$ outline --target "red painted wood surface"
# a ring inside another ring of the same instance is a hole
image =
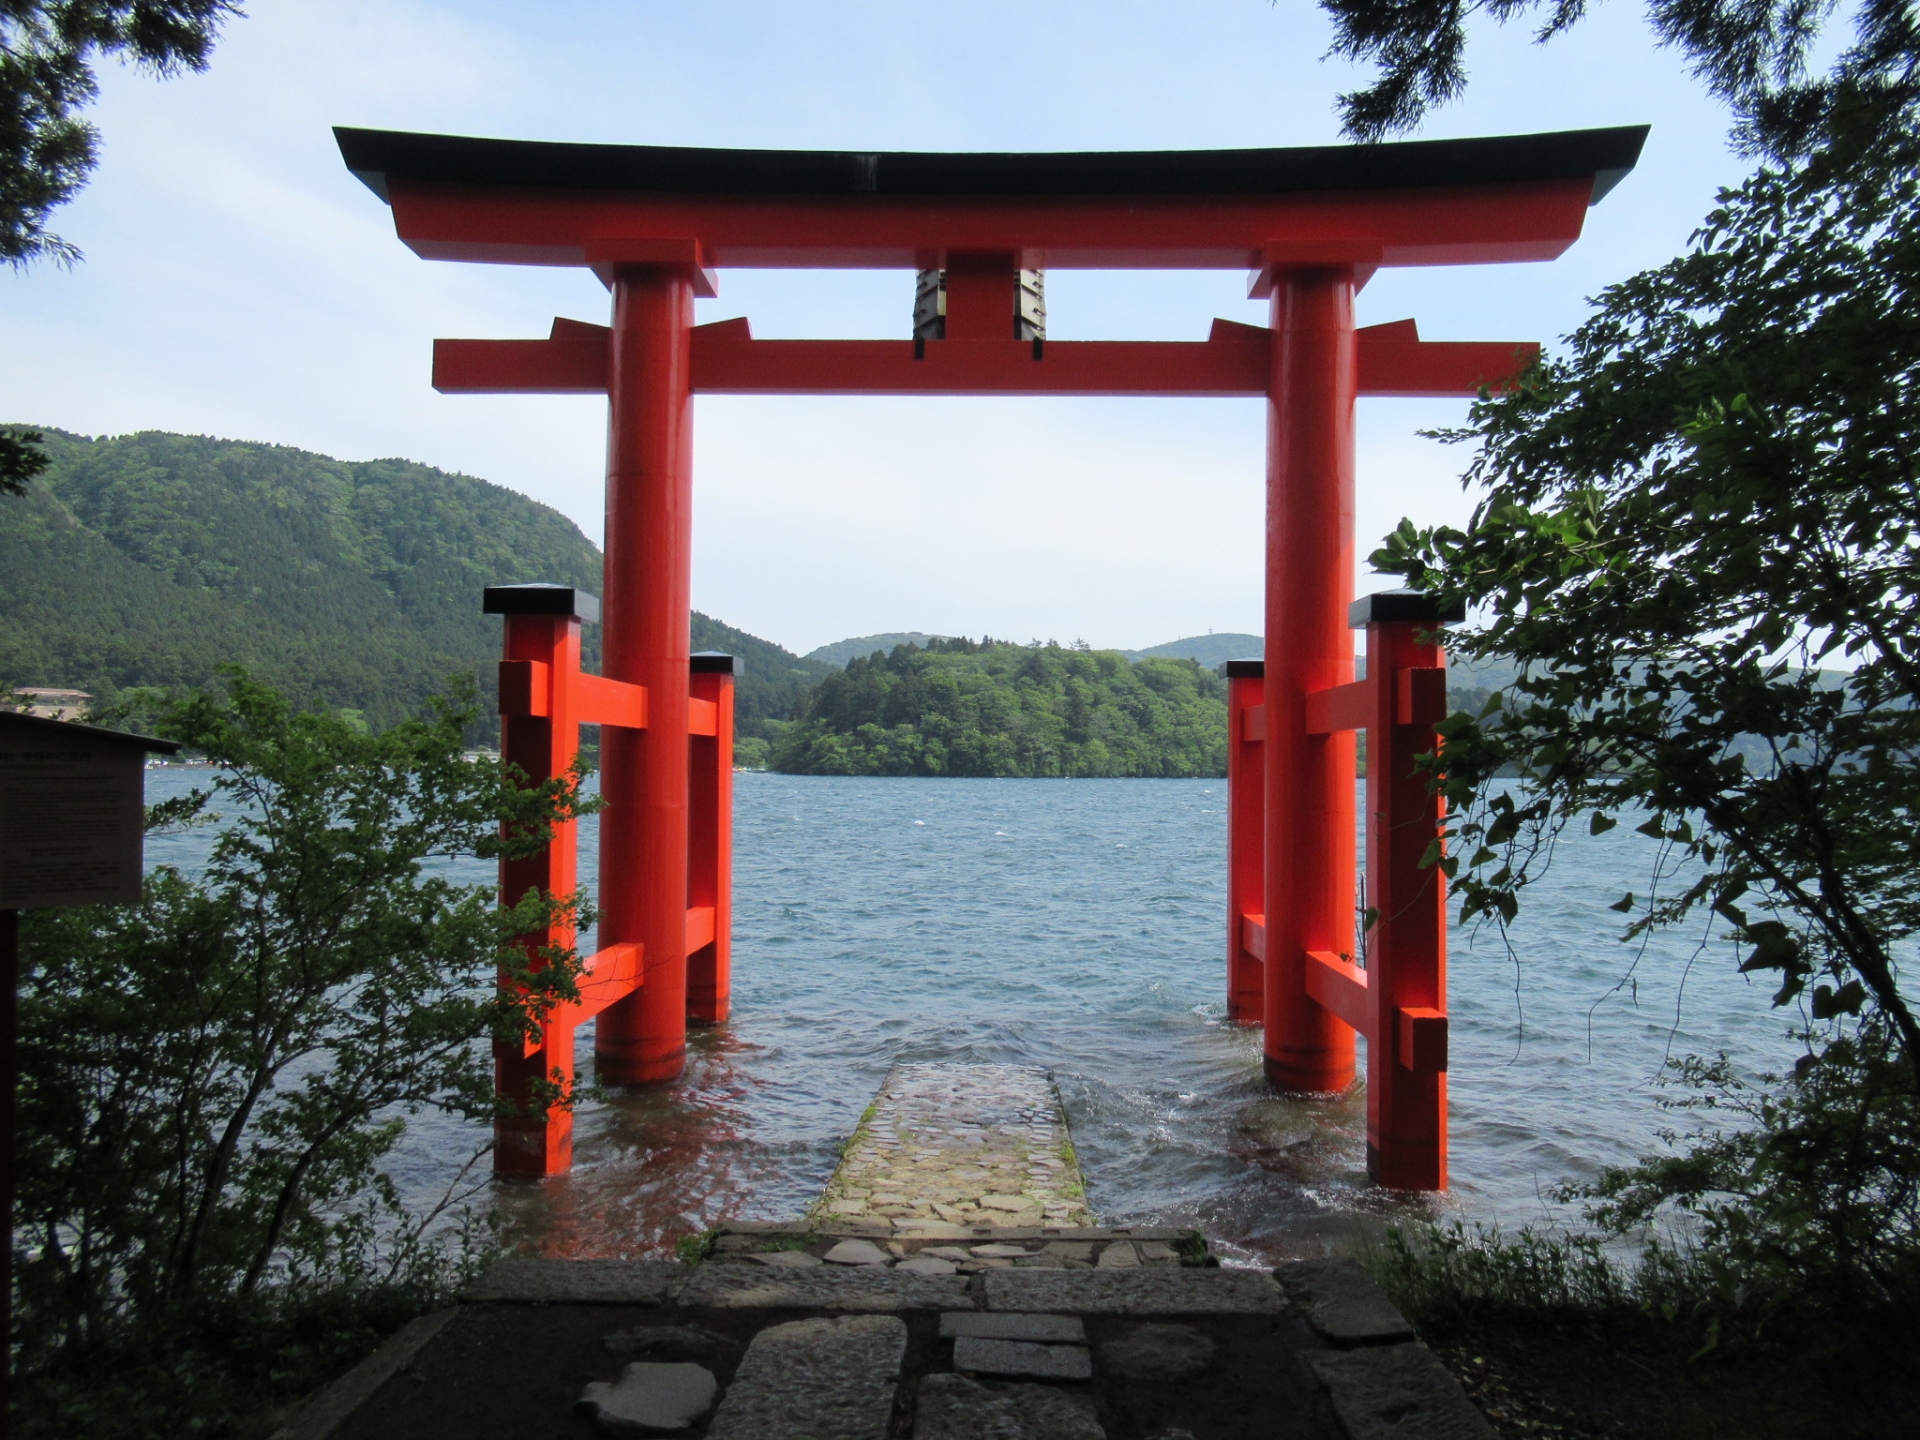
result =
[[[1354,1079],[1354,1034],[1323,1006],[1309,1002],[1306,986],[1309,951],[1351,954],[1354,947],[1354,742],[1350,733],[1314,734],[1308,727],[1307,696],[1353,680],[1353,654],[1346,616],[1354,578],[1354,435],[1356,376],[1351,269],[1291,271],[1275,280],[1272,296],[1272,364],[1268,408],[1265,657],[1265,906],[1264,1067],[1271,1084],[1285,1092],[1342,1092]]]
[[[1556,258],[1579,236],[1594,186],[1590,177],[1410,190],[1301,193],[1272,196],[866,196],[669,195],[474,185],[392,178],[387,190],[399,236],[415,253],[429,259],[582,267],[613,243],[670,242],[698,236],[704,265],[721,268],[924,268],[970,254],[1008,254],[1030,269],[1261,269],[1270,251],[1285,266],[1350,265],[1362,254],[1389,266],[1541,261]]]
[[[1228,905],[1228,1019],[1244,1025],[1264,1022],[1264,835],[1263,830],[1264,682],[1257,666],[1233,661],[1228,678],[1228,820],[1227,833]]]
[[[954,336],[954,291],[949,291],[949,338],[917,344],[910,340],[754,340],[744,319],[720,322],[692,329],[692,388],[696,393],[902,395],[1050,394],[1092,396],[1138,395],[1228,397],[1266,395],[1271,367],[1271,337],[1267,328],[1216,321],[1214,338],[1198,342],[1050,341],[1039,347],[999,335],[965,338]],[[607,393],[610,334],[602,328],[556,323],[556,336],[545,340],[438,340],[434,352],[434,384],[442,393]],[[1516,342],[1428,342],[1419,340],[1411,321],[1355,331],[1359,395],[1399,397],[1475,396],[1482,388],[1500,390],[1538,356],[1538,345]],[[972,292],[963,283],[961,318],[975,329]],[[997,305],[997,289],[985,298]]]
[[[1379,1184],[1405,1190],[1435,1190],[1447,1188],[1446,1065],[1446,891],[1443,871],[1420,863],[1442,829],[1443,807],[1417,763],[1437,747],[1433,725],[1446,714],[1444,654],[1433,641],[1435,624],[1414,622],[1367,626],[1367,684],[1374,692],[1366,784],[1368,904],[1377,913],[1366,940],[1373,985],[1367,1070],[1369,1170]]]
[[[1377,1183],[1401,1190],[1446,1189],[1446,1086],[1448,1023],[1445,1005],[1445,892],[1443,872],[1420,863],[1443,825],[1443,811],[1417,764],[1437,743],[1432,726],[1447,713],[1444,654],[1432,640],[1436,622],[1396,621],[1367,625],[1368,678],[1306,695],[1309,733],[1368,732],[1366,892],[1375,917],[1366,931],[1364,966],[1350,953],[1314,948],[1305,953],[1300,993],[1285,1003],[1331,1018],[1368,1040],[1368,1168]],[[1230,674],[1229,871],[1241,825],[1259,826],[1273,791],[1259,786],[1260,770],[1238,751],[1265,751],[1248,722],[1255,712],[1231,687],[1250,682]],[[1230,885],[1228,1013],[1237,1016],[1246,982],[1241,956],[1267,961],[1254,973],[1273,974],[1267,915],[1251,913]]]
[[[501,671],[502,755],[537,784],[565,774],[577,753],[577,725],[568,677],[579,669],[580,621],[573,616],[507,615]],[[564,1092],[571,1089],[574,1075],[573,1031],[566,1019],[550,1019],[535,1046],[495,1042],[496,1091],[518,1110],[495,1120],[495,1173],[538,1176],[564,1172],[572,1161],[572,1116],[564,1106],[539,1112],[536,1091],[543,1080]],[[557,827],[549,844],[534,856],[500,862],[502,898],[516,902],[530,890],[557,896],[571,895],[576,886],[576,826],[570,822]],[[572,927],[556,926],[521,938],[526,950],[573,946]]]
[[[734,675],[696,671],[691,677],[693,719],[711,720],[710,728],[695,727],[690,747],[690,807],[688,893],[689,914],[705,914],[704,929],[695,934],[690,923],[688,939],[686,1014],[690,1022],[702,1025],[723,1024],[730,1015],[730,969],[733,751],[734,747]]]
[[[686,1029],[689,779],[688,701],[692,495],[690,350],[695,275],[686,266],[622,264],[614,270],[607,489],[604,668],[609,677],[647,688],[650,724],[644,731],[610,730],[603,735],[600,906],[602,943],[635,942],[644,948],[645,981],[634,994],[603,1011],[596,1026],[596,1067],[603,1083],[625,1085],[674,1079],[684,1067]]]

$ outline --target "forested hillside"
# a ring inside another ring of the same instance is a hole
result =
[[[941,638],[925,647],[902,645],[883,658],[856,658],[805,696],[771,748],[774,769],[809,774],[1096,777],[1205,776],[1225,774],[1225,681],[1190,660],[1155,659],[1130,662],[1117,652]]]
[[[344,462],[291,447],[153,432],[98,439],[47,431],[46,447],[54,464],[22,498],[0,499],[0,683],[80,688],[108,700],[128,687],[203,685],[223,663],[238,661],[296,696],[359,710],[376,726],[397,718],[460,671],[488,677],[499,652],[500,621],[479,611],[484,585],[549,580],[601,593],[601,556],[566,516],[502,486],[403,460]],[[759,735],[825,667],[696,614],[692,646],[740,653],[746,665],[737,693],[743,734]],[[587,626],[583,638],[589,667],[599,667],[599,626]]]

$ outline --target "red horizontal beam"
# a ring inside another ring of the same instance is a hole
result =
[[[1264,742],[1267,733],[1265,704],[1257,704],[1246,708],[1240,712],[1241,720],[1241,741],[1249,743]]]
[[[1397,1025],[1396,1056],[1401,1067],[1420,1073],[1445,1073],[1448,1068],[1448,1022],[1445,1012],[1430,1008],[1401,1007],[1396,1013]]]
[[[690,735],[716,736],[718,732],[718,705],[714,702],[695,698],[689,700],[687,729]]]
[[[716,915],[714,906],[690,907],[686,912],[685,929],[685,947],[689,954],[713,943],[716,935]]]
[[[1270,384],[1270,333],[1262,327],[1216,323],[1214,337],[1204,342],[1048,342],[1040,346],[1021,341],[753,340],[745,321],[729,321],[692,330],[692,388],[699,393],[741,394],[1199,396],[1265,396]],[[436,340],[433,385],[444,393],[606,393],[609,362],[606,331],[571,324],[548,340]],[[1503,342],[1437,343],[1418,341],[1409,322],[1357,332],[1359,393],[1383,396],[1474,396],[1483,388],[1498,388],[1538,353],[1538,346]]]
[[[1246,914],[1241,917],[1241,949],[1263,963],[1266,957],[1266,929],[1264,923],[1264,914]]]
[[[541,1036],[524,1044],[523,1057],[531,1057],[548,1043],[547,1036],[557,1031],[570,1030],[631,993],[643,983],[643,946],[637,943],[621,943],[607,947],[586,958],[576,980],[580,1000],[557,1004],[549,1012],[544,1022]]]
[[[579,267],[622,247],[698,240],[704,265],[722,268],[915,268],[942,265],[953,252],[1014,253],[1027,268],[1254,270],[1274,255],[1293,263],[1335,263],[1361,253],[1389,266],[1552,260],[1579,237],[1592,191],[1591,177],[1427,189],[1254,196],[763,196],[619,193],[392,179],[387,189],[398,235],[416,254],[433,259]]]
[[[443,393],[499,393],[606,394],[608,389],[608,347],[605,338],[587,341],[568,339],[530,340],[477,340],[441,339],[434,342],[433,385]]]
[[[1372,691],[1367,681],[1358,681],[1310,693],[1306,697],[1306,732],[1312,734],[1328,734],[1368,728],[1372,723]]]
[[[1368,1003],[1368,977],[1366,972],[1343,958],[1330,952],[1309,951],[1306,958],[1305,987],[1308,995],[1360,1034],[1367,1035],[1372,1024]]]
[[[585,673],[575,675],[578,722],[633,729],[645,729],[648,722],[648,693],[645,687]]]

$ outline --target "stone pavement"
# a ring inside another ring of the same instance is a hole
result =
[[[1045,1069],[1012,1065],[899,1064],[892,1068],[811,1214],[816,1219],[872,1218],[896,1222],[932,1221],[958,1225],[1085,1226],[1093,1223],[1058,1094]]]
[[[1187,1266],[1072,1271],[995,1269],[971,1276],[927,1276],[890,1265],[822,1263],[797,1269],[714,1260],[701,1264],[508,1260],[495,1268],[452,1310],[410,1327],[315,1401],[278,1440],[540,1440],[668,1433],[733,1440],[1089,1440],[1491,1440],[1492,1432],[1450,1375],[1351,1261],[1298,1263],[1271,1272]]]

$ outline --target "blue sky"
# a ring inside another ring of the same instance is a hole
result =
[[[599,540],[605,403],[588,397],[440,397],[428,385],[432,338],[542,335],[554,314],[603,321],[606,293],[588,273],[425,263],[394,239],[389,212],[342,168],[328,129],[333,123],[536,139],[808,148],[1003,150],[1225,147],[1338,143],[1333,103],[1362,73],[1324,59],[1329,31],[1305,0],[1047,0],[959,5],[622,0],[253,0],[203,74],[162,82],[109,66],[102,77],[103,165],[56,227],[87,253],[82,266],[1,275],[0,417],[101,434],[156,428],[292,444],[351,459],[400,456],[496,480],[559,508]],[[703,398],[697,402],[695,607],[801,651],[846,635],[905,629],[1139,646],[1206,630],[1260,630],[1263,415],[1258,401]],[[1528,44],[1524,26],[1475,32],[1468,95],[1421,132],[1444,137],[1651,122],[1643,165],[1589,215],[1586,237],[1554,264],[1382,272],[1359,297],[1362,324],[1417,316],[1426,339],[1556,339],[1580,322],[1585,296],[1677,252],[1715,194],[1746,168],[1725,146],[1726,116],[1646,34],[1635,5],[1615,4],[1549,47]],[[1049,277],[1049,333],[1057,338],[1199,339],[1214,316],[1263,322],[1238,273],[1058,274]],[[1405,514],[1424,524],[1464,516],[1460,455],[1416,433],[1463,417],[1463,402],[1366,400],[1360,410],[1361,551]],[[699,318],[750,315],[757,336],[903,336],[912,299],[907,272],[733,272]]]

